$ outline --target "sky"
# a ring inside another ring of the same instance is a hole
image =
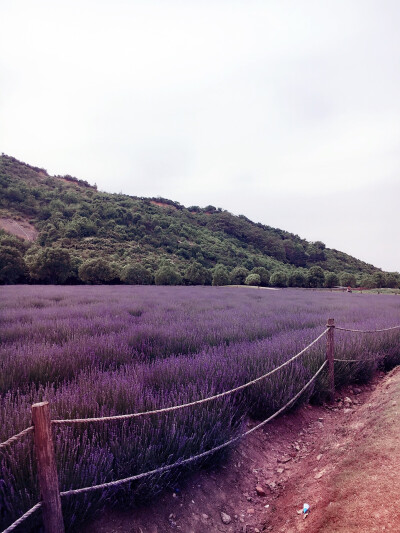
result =
[[[212,205],[291,232],[311,241],[317,240],[388,271],[400,271],[400,247],[397,243],[400,214],[400,8],[399,0],[185,0],[98,0],[60,1],[2,0],[0,6],[0,151],[55,174],[69,174],[96,184],[100,190],[140,196],[169,198],[189,207]]]

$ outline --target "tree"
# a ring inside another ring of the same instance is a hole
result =
[[[5,197],[12,202],[17,202],[19,203],[24,201],[25,197],[23,190],[19,189],[16,185],[15,187],[10,187],[4,191]]]
[[[87,217],[77,216],[65,226],[64,232],[65,236],[70,238],[91,236],[96,234],[97,230],[96,226],[92,220],[89,220]]]
[[[298,243],[298,244],[295,245],[295,251],[294,256],[292,261],[296,266],[305,267],[306,265],[307,255],[302,245]]]
[[[336,286],[339,285],[339,277],[336,273],[332,272],[327,272],[325,276],[325,281],[324,286],[327,288],[331,288]]]
[[[261,283],[261,279],[259,274],[252,273],[248,275],[245,280],[245,285],[252,286],[260,286]]]
[[[105,260],[101,258],[90,259],[81,264],[78,271],[80,279],[85,282],[90,283],[108,283],[114,280],[117,276],[116,272],[109,263]]]
[[[192,262],[188,267],[185,272],[184,277],[185,282],[189,285],[203,285],[211,283],[211,277],[209,271],[198,262]]]
[[[153,276],[151,272],[139,263],[134,263],[126,266],[123,270],[121,275],[121,279],[124,283],[129,284],[134,284],[147,285],[152,284],[153,280]]]
[[[280,261],[285,261],[286,257],[285,249],[281,239],[275,237],[269,236],[265,236],[266,245],[262,248],[265,254],[270,255],[274,257]]]
[[[302,245],[297,243],[290,239],[286,239],[282,241],[285,250],[286,256],[287,261],[297,266],[305,266],[306,262],[306,254]]]
[[[251,272],[252,274],[256,274],[260,276],[260,282],[261,286],[267,286],[269,285],[270,275],[269,271],[264,267],[254,267]]]
[[[360,287],[367,289],[371,289],[374,288],[374,281],[372,276],[368,274],[364,274],[361,278],[360,283]]]
[[[306,276],[302,270],[298,269],[297,269],[289,273],[287,282],[289,287],[305,287],[307,283],[307,279]]]
[[[234,268],[230,274],[230,280],[231,284],[236,285],[243,285],[245,282],[245,280],[249,274],[249,272],[246,268],[239,266]]]
[[[354,274],[348,273],[343,271],[340,275],[340,283],[342,286],[349,287],[355,287],[357,282],[356,283],[356,278]]]
[[[318,287],[322,287],[324,286],[325,278],[324,272],[322,268],[318,266],[314,266],[312,267],[311,267],[308,273],[307,279],[309,287],[315,288]]]
[[[213,270],[212,277],[212,285],[214,286],[218,286],[229,285],[229,275],[228,271],[224,265],[219,264],[215,266]]]
[[[381,288],[385,286],[385,277],[383,273],[381,272],[375,272],[373,275],[373,282],[375,287],[377,288]]]
[[[38,250],[36,253],[28,254],[25,259],[28,267],[31,278],[45,283],[60,284],[65,283],[71,272],[71,260],[70,255],[66,249],[56,248],[47,248]]]
[[[386,287],[391,288],[399,288],[400,284],[400,274],[397,272],[391,272],[386,274],[386,284],[385,282]]]
[[[307,253],[309,257],[309,261],[311,262],[326,261],[325,246],[321,241],[317,241],[313,243],[309,243],[308,247],[307,248]]]
[[[29,247],[30,244],[20,238],[13,235],[7,233],[0,229],[0,248],[7,247],[11,248],[16,249],[23,255]]]
[[[8,246],[2,246],[0,249],[0,284],[12,284],[17,283],[23,280],[27,273],[27,269],[22,254],[18,249]]]
[[[282,271],[275,271],[271,276],[270,280],[270,284],[273,286],[280,287],[286,287],[287,285],[287,276],[286,272]]]
[[[182,278],[180,274],[175,269],[172,265],[162,265],[156,272],[155,275],[155,285],[180,285],[182,282]]]
[[[74,283],[72,284],[80,283],[79,270],[79,268],[83,262],[82,258],[78,256],[72,256],[71,259],[71,268],[70,273],[67,279],[68,284],[69,283]]]

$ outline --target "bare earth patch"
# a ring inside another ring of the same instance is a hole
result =
[[[150,203],[157,206],[165,208],[170,208],[174,210],[177,210],[176,206],[159,201],[157,201],[151,200]]]
[[[32,241],[36,240],[38,235],[38,231],[28,222],[24,220],[22,222],[21,220],[17,221],[10,218],[0,218],[0,228],[7,232],[22,238],[25,240]]]
[[[247,289],[264,290],[278,291],[282,289],[274,287],[249,286],[251,285],[225,285],[222,287],[227,288],[243,288]]]
[[[228,462],[218,470],[194,474],[177,492],[167,491],[149,507],[137,510],[107,511],[82,532],[89,533],[168,533],[172,532],[197,533],[256,533],[266,531],[285,533],[307,532],[312,533],[400,531],[400,511],[397,500],[400,489],[399,469],[400,465],[400,367],[385,376],[379,374],[370,385],[348,387],[338,393],[334,404],[325,406],[305,406],[273,422],[263,430],[253,434],[232,453]],[[310,512],[305,519],[301,511],[304,503],[310,504]]]

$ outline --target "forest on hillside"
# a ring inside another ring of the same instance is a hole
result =
[[[338,285],[372,287],[400,287],[399,273],[386,273],[345,253],[327,248],[323,242],[310,242],[286,231],[253,222],[243,215],[235,216],[224,209],[209,205],[203,208],[197,206],[185,207],[177,202],[162,198],[144,198],[100,192],[86,181],[70,176],[50,176],[46,170],[28,165],[3,154],[0,159],[0,219],[28,223],[38,232],[35,241],[23,240],[5,231],[0,231],[0,283],[112,283],[178,285],[216,285],[241,284],[286,287],[332,287]]]

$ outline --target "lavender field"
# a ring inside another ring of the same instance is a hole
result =
[[[31,424],[30,404],[43,400],[50,401],[53,418],[93,417],[144,411],[188,402],[232,388],[267,372],[294,355],[323,331],[328,317],[334,317],[337,325],[362,329],[376,329],[400,324],[400,297],[391,295],[350,294],[289,289],[280,291],[207,287],[61,286],[7,286],[1,288],[0,400],[0,443]],[[242,432],[246,418],[264,419],[292,398],[318,369],[325,357],[325,338],[303,356],[266,380],[232,395],[201,405],[169,413],[125,421],[56,427],[54,434],[61,490],[83,487],[129,476],[186,458],[217,446]],[[30,435],[0,452],[0,530],[5,528],[39,500],[31,439]],[[372,335],[336,332],[336,358],[357,359],[358,363],[335,363],[337,386],[347,382],[368,380],[378,365],[389,368],[400,362],[400,330]],[[176,487],[181,476],[188,475],[189,469],[180,468],[116,489],[69,497],[63,500],[63,513],[68,531],[73,531],[103,505],[134,506],[151,498],[166,486]],[[301,399],[323,401],[326,396],[326,377],[324,373]],[[220,463],[224,458],[222,452],[194,465],[194,468]],[[24,531],[34,531],[41,525],[39,514],[24,525]]]

